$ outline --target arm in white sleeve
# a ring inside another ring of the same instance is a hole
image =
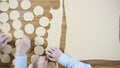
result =
[[[74,58],[72,58],[64,54],[62,54],[59,59],[58,62],[59,63],[68,68],[92,68],[90,64],[88,64],[81,62]]]
[[[27,55],[23,56],[15,56],[15,68],[27,68]]]

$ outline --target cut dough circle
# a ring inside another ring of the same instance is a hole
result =
[[[4,63],[9,63],[10,61],[10,56],[7,54],[2,54],[1,57],[1,62]]]
[[[38,15],[42,15],[44,12],[44,11],[43,7],[39,6],[35,6],[35,9],[34,7],[33,11],[36,16]]]
[[[0,16],[0,21],[3,23],[7,22],[9,18],[7,13],[1,13]]]
[[[12,53],[13,56],[15,56],[16,50],[16,48],[13,48],[11,53]]]
[[[46,32],[46,29],[43,27],[37,27],[35,31],[36,35],[39,36],[44,36]]]
[[[16,39],[21,38],[22,38],[24,34],[22,30],[15,30],[13,34],[15,38],[18,38]]]
[[[14,20],[12,24],[12,27],[16,30],[20,29],[22,26],[22,24],[20,20]]]
[[[26,12],[25,14],[24,12],[23,19],[26,21],[32,21],[34,18],[34,16],[32,12]]]
[[[9,0],[9,5],[11,9],[16,9],[18,6],[18,0]]]
[[[10,54],[12,50],[12,49],[11,45],[9,45],[7,44],[3,50],[1,51],[6,54]]]
[[[10,25],[7,23],[3,23],[1,27],[2,32],[7,33],[10,31]]]
[[[9,4],[6,2],[1,2],[0,5],[0,10],[3,11],[8,11],[9,9]]]
[[[43,45],[44,43],[44,38],[39,36],[38,36],[34,38],[34,44],[37,45]]]
[[[28,0],[22,0],[21,4],[21,8],[25,10],[29,9],[31,6],[31,2]]]
[[[45,27],[49,25],[50,22],[48,18],[47,17],[43,17],[39,19],[39,23],[40,25]]]
[[[34,51],[35,54],[38,55],[42,55],[44,52],[44,48],[41,46],[35,46]]]
[[[3,33],[9,37],[8,40],[8,42],[12,41],[12,34],[10,33]]]
[[[20,17],[20,13],[16,10],[14,10],[10,12],[10,19],[12,20],[16,20]]]
[[[37,62],[37,61],[39,58],[39,56],[37,55],[32,55],[31,58],[31,62],[33,63]]]
[[[25,25],[25,32],[28,34],[32,34],[34,31],[34,26],[32,24],[29,24]]]

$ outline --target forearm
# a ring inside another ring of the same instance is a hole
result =
[[[64,54],[62,54],[59,59],[58,62],[59,63],[63,65],[68,68],[79,68],[77,67],[82,68],[92,68],[91,65],[87,64],[84,63],[79,61],[74,58],[72,58]]]
[[[27,55],[23,56],[15,56],[15,68],[27,68]]]

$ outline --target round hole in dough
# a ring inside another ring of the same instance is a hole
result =
[[[20,13],[16,10],[14,10],[10,12],[10,19],[12,20],[16,20],[20,17]]]
[[[9,5],[11,9],[16,9],[18,6],[18,0],[9,0]]]
[[[32,24],[29,24],[25,25],[25,32],[28,34],[32,34],[34,31],[34,26]]]
[[[7,22],[9,18],[7,13],[1,13],[0,16],[0,21],[3,23]]]
[[[47,68],[56,68],[56,66],[54,62],[50,62],[49,61],[48,66]]]
[[[21,4],[21,8],[25,10],[29,9],[31,6],[31,2],[28,0],[22,0]]]
[[[2,54],[1,57],[1,62],[4,63],[9,63],[10,61],[10,56],[7,54]]]
[[[16,39],[21,38],[22,38],[24,34],[22,30],[15,30],[13,34],[15,38],[18,38]]]
[[[12,53],[13,56],[15,56],[16,50],[16,48],[13,48],[11,53]]]
[[[3,33],[9,37],[8,40],[8,42],[12,41],[12,34],[10,33]]]
[[[20,20],[14,20],[12,24],[12,27],[16,30],[20,29],[22,26],[22,24]]]
[[[26,21],[32,21],[34,18],[34,16],[32,12],[26,12],[25,14],[24,12],[23,19]]]
[[[34,44],[37,45],[43,45],[44,43],[44,38],[39,36],[38,36],[34,38]]]
[[[8,11],[9,9],[9,4],[6,2],[1,2],[0,5],[0,10],[3,11]]]
[[[43,7],[39,6],[35,6],[35,9],[34,7],[33,11],[36,16],[38,15],[42,15],[44,12],[44,11]]]
[[[10,31],[10,25],[7,23],[3,23],[1,27],[2,32],[7,33]]]
[[[42,55],[44,52],[44,48],[41,46],[35,46],[34,51],[35,54],[38,55]]]
[[[12,49],[11,45],[9,45],[7,44],[3,50],[1,51],[6,54],[10,54],[12,50]]]
[[[40,25],[45,27],[48,26],[50,22],[48,18],[46,17],[42,17],[39,19],[39,23]]]
[[[37,27],[35,31],[36,35],[39,36],[44,36],[46,32],[46,29],[43,27]]]
[[[37,61],[39,58],[39,56],[37,55],[32,55],[31,58],[31,62],[33,63],[37,62]]]

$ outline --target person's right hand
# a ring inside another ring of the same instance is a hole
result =
[[[38,60],[37,67],[38,68],[47,68],[48,62],[47,58],[44,56],[40,56]]]
[[[58,61],[61,55],[62,55],[62,51],[58,48],[52,47],[50,47],[46,49],[46,53],[49,60],[54,61]]]
[[[4,48],[7,44],[8,40],[9,37],[7,35],[1,34],[0,35],[0,52],[3,48],[4,50]]]
[[[28,37],[24,36],[23,37],[23,38],[18,40],[15,44],[16,46],[16,51],[15,55],[18,56],[22,56],[26,55],[26,54],[29,49],[31,45],[30,44],[30,39]]]

